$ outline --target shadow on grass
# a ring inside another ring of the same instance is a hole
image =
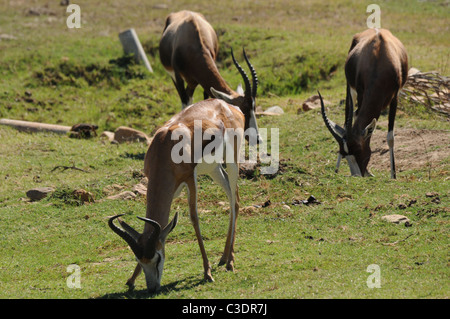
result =
[[[192,277],[188,277],[182,280],[179,280],[162,286],[158,292],[154,293],[150,293],[145,289],[138,290],[130,289],[128,291],[106,294],[97,298],[98,299],[121,299],[125,298],[130,299],[145,299],[152,298],[158,296],[162,296],[167,295],[172,292],[187,290],[194,288],[208,282],[203,279],[198,279],[198,277]]]
[[[136,154],[131,153],[127,152],[124,154],[120,155],[121,158],[125,158],[129,159],[138,160],[140,161],[145,159],[146,152],[140,152]]]

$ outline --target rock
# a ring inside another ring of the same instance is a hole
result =
[[[144,142],[148,144],[149,145],[151,141],[151,138],[147,136],[148,135],[144,133],[135,129],[133,129],[128,127],[122,126],[118,128],[117,128],[114,134],[114,140],[118,142],[118,143],[129,142]]]
[[[136,194],[130,191],[126,191],[121,193],[107,197],[107,199],[115,200],[119,199],[120,200],[130,200],[136,198]]]
[[[94,202],[93,194],[83,189],[79,189],[74,191],[73,190],[73,195],[75,198],[84,202]]]
[[[147,187],[141,183],[138,184],[136,184],[131,191],[137,195],[141,195],[146,196],[147,194]]]
[[[427,192],[425,195],[425,196],[431,198],[440,196],[439,195],[439,194],[435,192]]]
[[[109,185],[103,188],[103,192],[107,194],[108,195],[114,193],[118,191],[121,191],[124,187],[122,185],[116,184],[111,184],[113,185]]]
[[[107,131],[103,131],[101,135],[100,134],[100,138],[107,138],[110,142],[114,141],[114,134],[115,136],[114,132]]]
[[[267,115],[279,115],[284,114],[284,112],[282,108],[278,106],[272,106],[264,111],[263,113]]]
[[[35,188],[30,190],[26,192],[27,197],[32,201],[38,201],[48,196],[48,194],[52,193],[54,190],[53,188],[49,187],[41,187],[39,188]]]
[[[282,108],[278,106],[273,106],[264,111],[263,112],[261,107],[258,107],[255,113],[255,115],[260,116],[277,116],[283,114],[284,114],[284,112]]]
[[[13,35],[7,34],[0,34],[0,40],[17,40],[17,37]]]
[[[411,224],[409,218],[406,217],[406,216],[395,214],[391,215],[386,215],[381,217],[381,219],[391,223],[400,224],[405,224],[405,226],[410,226]]]
[[[250,179],[254,177],[255,176],[255,172],[257,168],[257,163],[245,162],[244,163],[240,163],[239,168],[239,173],[240,177]]]
[[[302,111],[300,110],[307,111],[319,108],[321,107],[319,95],[313,95],[303,102],[302,107],[302,109],[298,109],[298,112],[296,113],[300,113]],[[324,101],[324,105],[329,105],[332,103],[326,100],[322,100]]]
[[[141,181],[140,179],[140,184],[144,185],[146,188],[148,185],[148,178],[146,177],[142,177]]]

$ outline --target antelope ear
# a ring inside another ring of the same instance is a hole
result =
[[[237,88],[236,92],[241,95],[245,95],[243,88],[241,84],[239,84]]]
[[[174,217],[171,222],[167,225],[165,227],[161,232],[160,237],[161,240],[164,241],[166,240],[166,238],[170,232],[174,229],[177,223],[178,219],[178,213],[177,211]]]
[[[216,90],[212,87],[211,86],[210,90],[213,96],[226,102],[230,104],[232,104],[232,102],[233,98],[229,95],[225,93],[221,92],[220,92]]]
[[[362,135],[365,140],[369,138],[370,138],[374,131],[376,127],[376,119],[374,118],[370,124],[363,130]]]

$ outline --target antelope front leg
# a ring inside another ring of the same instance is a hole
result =
[[[211,272],[211,267],[209,262],[207,256],[204,246],[203,241],[200,230],[199,221],[197,211],[197,187],[196,174],[194,174],[193,178],[187,182],[189,193],[189,200],[188,198],[189,203],[190,217],[195,231],[197,240],[199,245],[203,261],[204,275],[204,279],[208,281],[214,281]]]
[[[129,289],[134,289],[134,284],[136,279],[139,275],[141,272],[142,268],[139,263],[138,263],[131,277],[127,280],[126,285],[129,286]]]

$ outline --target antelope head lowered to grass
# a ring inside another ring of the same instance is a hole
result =
[[[192,103],[192,97],[197,86],[202,85],[204,92],[204,98],[213,97],[219,98],[230,104],[238,106],[245,116],[245,129],[252,127],[252,134],[256,133],[256,139],[248,139],[261,142],[258,130],[255,113],[255,101],[258,83],[257,74],[244,51],[243,55],[252,75],[252,86],[246,73],[236,60],[231,50],[233,62],[243,78],[245,86],[245,92],[239,86],[236,92],[230,88],[220,74],[215,62],[218,52],[218,40],[215,31],[202,14],[190,11],[180,11],[169,15],[166,20],[166,24],[160,42],[159,50],[161,62],[171,77],[177,90],[184,108]]]
[[[213,281],[211,269],[202,240],[197,211],[197,175],[208,174],[226,191],[230,204],[230,222],[224,252],[218,265],[226,264],[227,270],[234,270],[234,245],[236,229],[236,221],[239,208],[239,200],[237,183],[239,171],[238,156],[244,133],[244,116],[239,108],[217,99],[209,99],[187,107],[171,119],[156,132],[145,157],[144,171],[148,179],[146,218],[139,218],[146,223],[142,235],[119,218],[120,228],[114,224],[114,220],[123,215],[118,215],[109,219],[109,227],[128,243],[134,254],[138,263],[133,274],[126,283],[132,288],[136,278],[143,268],[148,290],[154,292],[159,289],[165,258],[165,244],[167,236],[177,224],[178,214],[169,222],[171,202],[187,186],[190,217],[193,224],[203,260],[204,278],[209,281]],[[224,158],[226,163],[226,170],[222,164]],[[182,159],[178,156],[183,152]]]
[[[345,71],[347,83],[347,90],[345,114],[345,126],[341,127],[328,119],[322,99],[320,95],[322,116],[326,126],[340,146],[336,170],[337,173],[342,156],[347,159],[352,175],[357,176],[371,176],[367,169],[371,154],[370,140],[380,114],[389,104],[389,115],[387,141],[390,154],[391,178],[396,178],[394,155],[394,135],[393,131],[397,105],[397,96],[399,91],[406,82],[408,69],[408,59],[406,51],[402,43],[386,29],[370,29],[354,35],[345,66]],[[356,103],[357,109],[354,114],[353,108]]]

